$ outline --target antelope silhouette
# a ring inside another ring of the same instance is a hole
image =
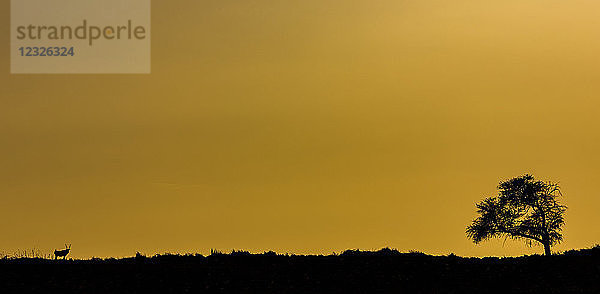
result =
[[[63,257],[63,259],[66,259],[66,257],[69,253],[70,251],[71,245],[70,243],[67,248],[67,245],[66,243],[65,245],[65,249],[63,250],[54,250],[55,260],[59,257]]]

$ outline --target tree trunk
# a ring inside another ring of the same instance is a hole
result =
[[[550,245],[548,241],[547,241],[543,243],[544,247],[545,253],[546,256],[550,256],[551,254],[551,249]]]

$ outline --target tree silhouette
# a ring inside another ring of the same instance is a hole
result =
[[[498,196],[487,198],[477,204],[477,211],[479,215],[466,230],[467,237],[477,244],[488,239],[501,237],[517,240],[525,240],[529,246],[536,242],[543,244],[545,255],[551,255],[551,246],[562,242],[562,227],[564,223],[564,214],[567,207],[561,204],[558,197],[562,195],[558,184],[550,182],[536,181],[533,176],[529,174],[501,182],[498,187],[499,192]]]

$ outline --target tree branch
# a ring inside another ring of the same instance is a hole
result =
[[[537,241],[543,244],[544,243],[542,239],[534,236],[528,235],[523,233],[515,232],[509,230],[503,229],[502,229],[498,231],[505,233],[511,235],[527,238]]]

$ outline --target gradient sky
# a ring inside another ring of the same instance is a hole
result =
[[[495,193],[498,181],[526,173],[561,183],[568,210],[564,241],[556,250],[589,247],[600,242],[600,199],[597,192],[600,181],[600,56],[600,5],[599,1],[513,0],[491,1],[469,0],[343,1],[321,0],[281,1],[173,1],[152,1],[152,75],[9,75],[9,1],[2,1],[0,36],[6,43],[0,47],[0,232],[0,253],[35,248],[48,252],[72,242],[72,257],[79,258],[174,252],[210,252],[210,248],[299,253],[331,253],[351,248],[376,249],[387,246],[406,251],[474,256],[542,253],[542,248],[528,248],[517,242],[497,240],[474,246],[463,233],[475,215],[475,202]]]

